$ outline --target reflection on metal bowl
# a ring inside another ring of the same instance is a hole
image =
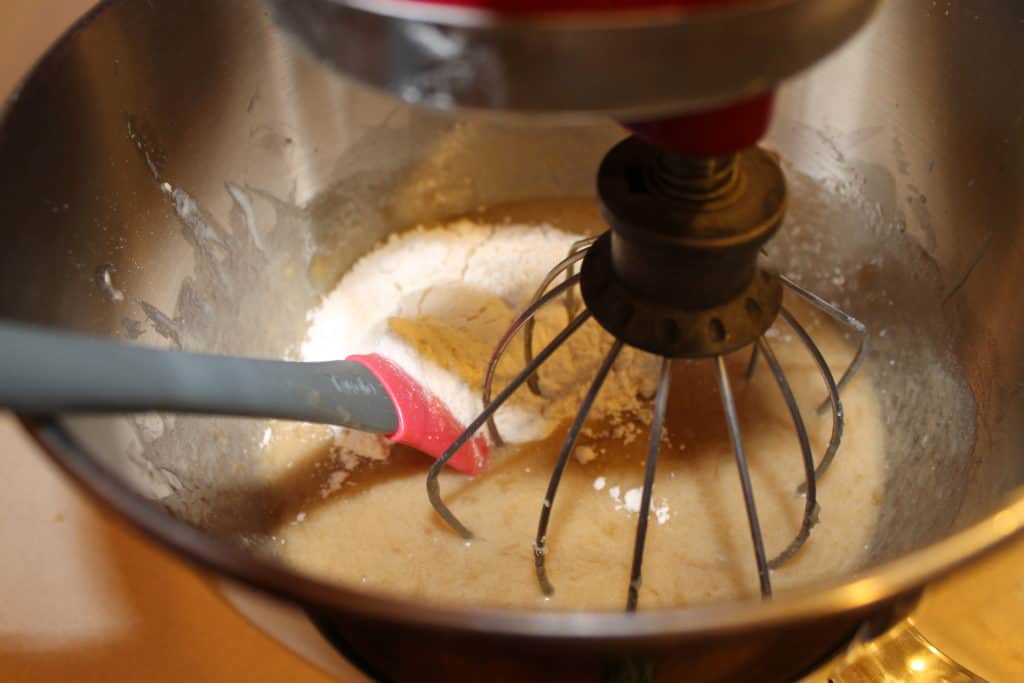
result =
[[[818,68],[782,91],[769,143],[827,199],[825,219],[845,216],[846,236],[836,250],[865,291],[882,292],[894,303],[884,313],[852,300],[850,309],[872,328],[888,330],[869,362],[896,362],[904,371],[886,387],[890,463],[879,530],[864,570],[761,601],[750,600],[638,613],[528,613],[426,606],[321,582],[255,556],[246,546],[269,512],[254,462],[260,426],[246,421],[162,416],[26,420],[38,439],[83,485],[168,546],[203,566],[307,608],[387,678],[449,681],[461,675],[595,681],[643,657],[659,680],[784,679],[805,670],[853,632],[864,618],[1016,534],[1024,525],[1024,502],[1011,496],[1024,477],[1020,338],[1024,319],[1017,301],[1022,214],[1024,93],[1017,82],[1024,44],[1013,39],[1024,8],[978,1],[937,8],[928,3],[886,3],[868,30]],[[389,231],[497,203],[557,196],[590,196],[599,158],[623,133],[609,123],[511,121],[415,110],[338,78],[288,45],[257,2],[226,0],[179,3],[155,0],[146,3],[110,2],[87,17],[43,60],[9,105],[0,134],[0,204],[4,245],[0,258],[0,315],[10,318],[168,347],[248,355],[282,356],[304,335],[307,312],[350,264]],[[819,294],[837,295],[828,272],[807,272]],[[962,389],[972,405],[951,405]]]

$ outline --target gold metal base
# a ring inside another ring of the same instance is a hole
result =
[[[988,683],[985,679],[972,672],[942,652],[921,633],[911,619],[905,619],[875,639],[855,644],[837,661],[826,665],[820,673],[811,679],[832,683],[919,683],[930,682],[955,683]]]

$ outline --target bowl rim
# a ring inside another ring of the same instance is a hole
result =
[[[267,594],[322,612],[325,608],[337,613],[420,627],[447,629],[492,636],[499,635],[533,639],[607,639],[621,641],[657,638],[701,637],[741,632],[866,611],[917,590],[930,581],[992,551],[1024,531],[1024,486],[1011,495],[1005,505],[980,521],[915,551],[846,577],[835,577],[792,589],[766,601],[757,598],[677,608],[642,610],[633,614],[616,611],[548,611],[444,606],[395,596],[368,593],[307,576],[216,537],[173,516],[157,502],[143,496],[108,471],[55,416],[18,416],[22,424],[55,462],[80,483],[95,500],[124,517],[140,531],[197,566],[238,581]]]

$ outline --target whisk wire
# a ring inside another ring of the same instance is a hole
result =
[[[584,398],[565,439],[556,464],[553,470],[541,509],[534,546],[535,567],[538,581],[545,595],[552,595],[554,588],[547,575],[545,565],[547,550],[547,536],[550,517],[560,481],[584,424],[596,398],[624,344],[621,340],[615,340],[600,366],[590,387]]]
[[[577,254],[584,255],[587,249],[597,241],[598,237],[588,237],[577,240],[570,245],[569,255],[572,256]],[[566,296],[566,308],[569,319],[575,316],[579,303],[573,295],[571,289]],[[575,264],[580,259],[577,259],[568,266],[566,278],[569,278],[575,275]]]
[[[754,344],[752,348],[750,357],[745,372],[745,378],[748,383],[753,380],[760,355],[760,347],[758,344]]]
[[[450,510],[441,497],[438,477],[447,463],[458,451],[533,373],[576,331],[591,318],[590,311],[584,311],[575,318],[545,346],[532,362],[526,365],[494,399],[486,404],[483,410],[451,445],[445,453],[432,464],[429,470],[426,483],[429,500],[434,509],[449,526],[467,540],[472,539],[474,535]],[[556,290],[552,290],[552,295],[557,296]]]
[[[735,402],[723,356],[714,356],[717,379],[744,499],[762,597],[772,596],[770,572],[792,559],[808,539],[818,518],[817,483],[831,465],[839,446],[844,428],[844,415],[839,393],[861,366],[869,342],[866,328],[860,321],[781,275],[783,285],[857,334],[860,340],[855,355],[837,383],[815,341],[784,306],[779,313],[815,360],[829,394],[817,410],[832,407],[832,432],[822,460],[815,466],[807,428],[781,364],[763,335],[753,346],[744,376],[752,382],[760,357],[764,356],[790,413],[801,449],[805,478],[797,490],[806,497],[800,529],[788,546],[771,560],[767,558]],[[573,243],[569,254],[547,274],[525,310],[514,320],[495,348],[488,365],[482,393],[485,408],[431,468],[427,478],[428,497],[435,510],[450,527],[468,540],[474,534],[454,515],[441,498],[438,476],[448,462],[485,422],[496,446],[503,443],[493,417],[499,408],[525,382],[535,395],[542,395],[536,370],[592,316],[588,310],[576,315],[571,292],[581,279],[575,268],[596,238],[586,238]],[[549,483],[540,514],[534,548],[536,576],[545,596],[555,592],[546,570],[547,538],[551,512],[564,471],[589,413],[624,343],[616,339],[602,362],[565,439]],[[669,393],[671,360],[663,357],[649,438],[640,508],[636,529],[626,611],[636,611],[642,579],[642,567],[656,467]],[[534,357],[532,340],[538,310],[564,294],[571,322]],[[523,329],[525,366],[492,401],[493,384],[499,362],[518,330]],[[562,272],[567,278],[548,290]]]
[[[539,310],[563,293],[571,289],[579,281],[580,277],[576,275],[567,279],[545,294],[535,298],[511,324],[497,344],[489,361],[482,389],[482,401],[485,406],[491,402],[491,396],[494,378],[501,358],[515,334],[525,325],[529,325],[533,318]],[[489,433],[495,445],[500,446],[504,443],[492,417],[488,417],[487,422]],[[530,367],[534,360],[532,352],[526,362],[526,366]]]
[[[788,546],[768,563],[769,568],[776,569],[788,561],[797,553],[807,540],[816,521],[818,508],[813,455],[807,431],[798,405],[782,367],[766,339],[761,336],[755,348],[760,349],[774,376],[779,389],[790,412],[801,450],[804,467],[805,480],[804,485],[806,490],[804,511],[800,528],[796,536]]]
[[[670,387],[671,358],[663,357],[653,411],[653,415],[648,444],[643,487],[635,538],[630,581],[628,591],[626,610],[631,612],[636,610],[642,574],[642,565],[657,459],[659,452]]]
[[[725,415],[741,484],[755,556],[762,598],[770,597],[772,593],[769,568],[767,560],[747,461],[744,449],[738,417],[724,358],[718,354],[715,358],[716,373]]]
[[[840,393],[856,373],[866,357],[869,341],[869,334],[866,326],[856,318],[835,306],[816,294],[800,286],[784,275],[780,275],[780,279],[790,290],[822,311],[844,326],[852,330],[858,337],[858,346],[850,363],[841,375],[837,385],[837,389]],[[818,414],[823,413],[831,401],[829,396],[817,408]]]
[[[832,462],[840,445],[844,428],[844,413],[838,387],[826,360],[809,334],[786,308],[782,307],[780,311],[780,315],[799,338],[814,360],[817,365],[828,392],[828,400],[832,410],[832,432],[825,452],[815,471],[815,480],[820,481]],[[798,487],[798,493],[806,493],[806,483]]]
[[[566,281],[572,280],[575,276],[575,264],[585,257],[586,249],[595,242],[597,238],[586,238],[574,241],[570,247],[568,256],[553,267],[547,274],[535,292],[531,300],[531,304],[539,300],[551,284],[562,272],[566,272]],[[531,316],[526,322],[523,339],[525,363],[529,363],[533,357],[533,337],[535,321]],[[538,375],[533,375],[527,381],[530,391],[538,396],[542,395]],[[566,306],[570,320],[575,316],[574,298],[571,289],[566,292]]]

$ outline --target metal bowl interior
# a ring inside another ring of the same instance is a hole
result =
[[[1024,314],[1015,297],[1024,285],[1019,259],[1024,228],[1024,91],[1020,84],[1024,7],[978,1],[937,8],[930,3],[886,3],[867,30],[825,63],[784,89],[769,144],[780,151],[800,189],[824,196],[821,220],[839,220],[850,235],[841,260],[895,302],[884,317],[852,309],[891,334],[875,348],[873,362],[898,361],[903,373],[880,373],[894,425],[882,523],[864,571],[782,594],[770,602],[751,600],[637,614],[515,612],[426,606],[321,582],[260,558],[245,548],[268,511],[256,462],[259,422],[157,415],[94,418],[37,418],[26,422],[51,454],[105,502],[194,562],[317,610],[446,631],[604,644],[753,631],[853,614],[912,590],[1024,529],[1024,502],[1009,497],[1024,478],[1021,458],[1024,360],[1016,341],[1024,332]],[[0,207],[5,248],[0,253],[0,316],[166,347],[279,358],[304,337],[307,312],[360,255],[392,230],[500,202],[558,196],[591,196],[598,160],[622,132],[606,121],[537,123],[416,110],[341,79],[289,46],[255,0],[189,2],[109,2],[83,20],[45,57],[9,104],[0,133]],[[806,274],[826,297],[840,294],[826,276]]]

